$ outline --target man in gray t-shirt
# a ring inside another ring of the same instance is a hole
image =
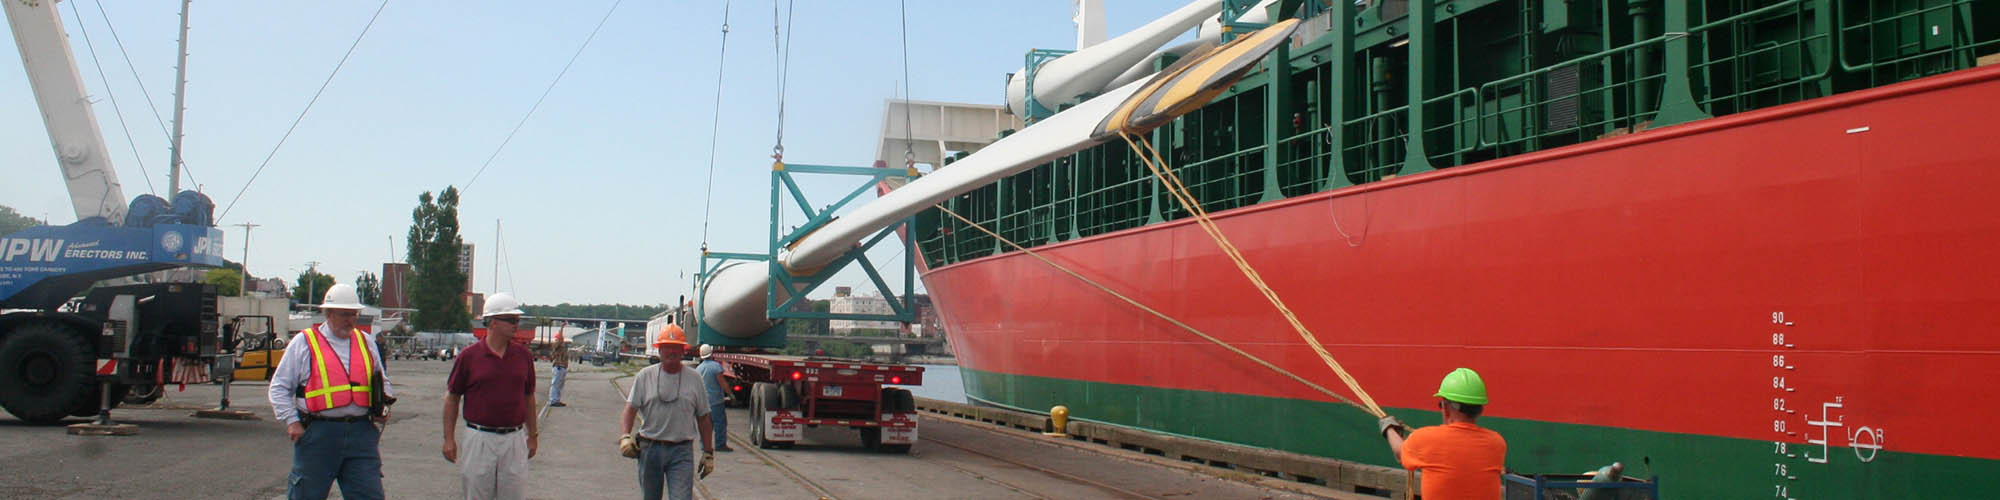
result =
[[[687,348],[684,334],[678,326],[670,325],[660,333],[655,343],[662,362],[642,369],[637,375],[621,418],[621,448],[627,446],[626,440],[634,440],[639,448],[639,475],[643,499],[654,500],[661,498],[663,492],[675,500],[692,499],[695,466],[691,445],[698,438],[704,451],[699,464],[700,476],[705,477],[713,468],[712,430],[708,415],[710,411],[699,376],[680,362]],[[635,417],[641,421],[638,433],[633,432]]]

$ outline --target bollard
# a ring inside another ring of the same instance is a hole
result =
[[[1051,437],[1068,437],[1066,433],[1066,429],[1069,411],[1066,406],[1058,405],[1051,408],[1050,412],[1051,432],[1045,432],[1044,435]]]

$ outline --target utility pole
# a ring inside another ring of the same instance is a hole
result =
[[[309,302],[317,296],[316,291],[316,279],[314,279],[317,274],[316,266],[320,261],[308,261],[309,269],[306,278],[308,286],[308,295],[303,302]]]
[[[182,143],[186,77],[188,30],[188,17],[191,0],[183,0],[183,7],[181,11],[181,19],[177,70],[172,137],[170,146],[169,191],[167,195],[170,199],[179,192],[179,173],[182,165],[181,150]]]
[[[244,245],[244,257],[240,264],[244,267],[239,274],[239,292],[238,296],[247,296],[247,279],[248,273],[247,266],[250,237],[250,230],[260,225],[249,223],[240,223],[234,225],[245,228]]]

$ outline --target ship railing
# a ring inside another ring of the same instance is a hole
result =
[[[1838,26],[1840,51],[1836,59],[1841,70],[1853,74],[1867,75],[1869,85],[1887,84],[1951,71],[1974,65],[1979,49],[1990,49],[2000,45],[2000,38],[1981,42],[1973,38],[1972,25],[1970,13],[1975,0],[1935,1],[1929,5],[1876,18],[1873,1],[1864,12],[1850,14],[1847,2],[1838,3],[1833,9],[1834,24]],[[1849,58],[1863,48],[1867,59],[1856,62]],[[1938,20],[1949,21],[1943,24],[1930,24]],[[1927,35],[1925,28],[1936,30]],[[1861,19],[1850,23],[1850,17]]]

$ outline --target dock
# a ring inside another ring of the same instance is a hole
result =
[[[731,452],[717,452],[717,472],[697,484],[698,499],[1134,498],[1139,499],[1220,498],[1385,498],[1355,492],[1352,478],[1369,477],[1355,469],[1313,469],[1312,460],[1292,464],[1279,454],[1249,450],[1233,455],[1204,450],[1197,441],[1073,421],[1070,439],[1043,437],[1040,416],[924,399],[920,439],[907,456],[864,451],[854,431],[829,428],[807,429],[798,447],[760,450],[747,442],[747,411],[729,409]],[[243,381],[231,385],[232,407],[251,411],[258,420],[194,419],[194,412],[215,406],[220,385],[169,387],[167,396],[154,404],[114,410],[116,420],[137,426],[139,433],[128,436],[71,436],[60,426],[31,426],[3,415],[0,421],[0,497],[27,499],[143,498],[237,498],[263,500],[283,497],[292,451],[281,426],[273,421],[262,382]],[[573,364],[565,390],[566,407],[541,409],[542,434],[530,466],[529,498],[627,498],[638,494],[634,461],[617,455],[618,417],[635,365],[596,367]],[[440,412],[449,362],[403,359],[388,366],[399,401],[383,434],[384,487],[392,498],[449,498],[459,496],[458,467],[442,458]],[[537,364],[545,392],[549,366]]]

